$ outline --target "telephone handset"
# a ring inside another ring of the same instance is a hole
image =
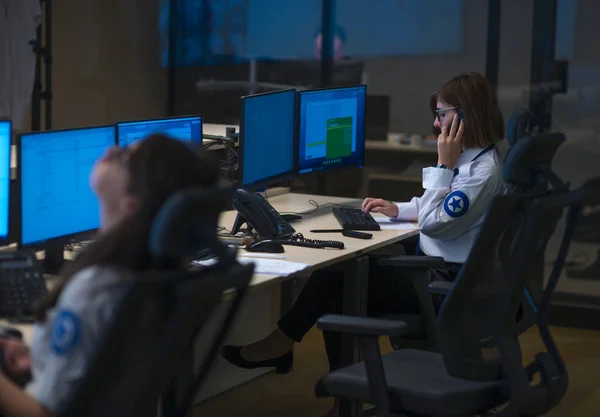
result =
[[[238,213],[231,231],[232,236],[237,234],[244,223],[250,228],[255,230],[263,240],[289,237],[295,233],[295,229],[269,204],[267,200],[258,193],[251,193],[242,189],[238,189],[233,198],[233,206]]]

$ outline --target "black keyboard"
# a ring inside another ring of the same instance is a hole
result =
[[[334,207],[332,210],[335,217],[344,230],[373,231],[377,231],[381,229],[380,226],[372,216],[368,213],[364,214],[360,208],[340,207]]]
[[[40,271],[33,268],[12,268],[4,263],[4,267],[0,274],[0,316],[12,319],[23,319],[33,314],[32,307],[33,303],[47,292],[45,281]]]

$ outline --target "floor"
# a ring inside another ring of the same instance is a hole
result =
[[[327,364],[320,331],[314,328],[301,344],[297,345],[294,368],[292,373],[285,375],[268,374],[206,401],[195,408],[193,417],[204,417],[246,416],[251,417],[319,417],[326,413],[333,401],[329,399],[316,399],[313,390],[315,381],[327,371]],[[600,417],[600,332],[563,328],[553,328],[552,332],[568,367],[570,384],[568,393],[561,403],[547,416]],[[533,329],[522,336],[524,359],[529,360],[540,348],[541,344],[536,331]],[[387,352],[391,349],[386,340],[382,339],[382,350]]]

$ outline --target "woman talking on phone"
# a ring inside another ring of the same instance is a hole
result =
[[[438,138],[438,162],[436,166],[423,169],[423,195],[405,203],[394,204],[381,198],[366,198],[361,206],[364,212],[381,213],[396,221],[419,221],[419,254],[443,257],[450,268],[434,270],[432,275],[435,280],[454,280],[461,264],[465,262],[488,209],[495,196],[506,193],[507,187],[502,175],[502,159],[494,144],[504,139],[504,123],[493,86],[479,73],[468,73],[453,78],[445,83],[431,96],[430,105],[434,118],[434,125],[443,131]],[[331,270],[321,270],[312,275],[292,308],[278,323],[278,328],[265,338],[246,346],[225,346],[221,352],[229,362],[243,368],[274,367],[281,373],[291,369],[293,344],[300,341],[322,315],[342,313],[343,275]],[[419,314],[419,306],[412,282],[407,278],[403,279],[403,269],[373,265],[369,274],[368,315],[378,315],[384,313]],[[340,367],[341,334],[323,332],[331,371]],[[337,406],[328,415],[337,415]]]

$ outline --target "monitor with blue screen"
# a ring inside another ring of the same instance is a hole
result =
[[[0,241],[4,241],[8,240],[9,232],[9,206],[10,172],[10,158],[11,138],[12,132],[11,125],[11,121],[7,120],[0,120]]]
[[[136,121],[121,122],[117,124],[117,137],[119,146],[128,146],[152,134],[159,133],[165,134],[173,138],[184,141],[200,144],[202,143],[202,116],[192,116],[190,117],[182,117]]]
[[[240,125],[240,161],[241,183],[243,188],[267,186],[291,177],[294,170],[294,158],[296,119],[296,92],[294,88],[288,90],[278,91],[242,97],[242,107]]]
[[[366,98],[366,86],[327,89],[300,91],[299,96],[298,165],[298,173],[303,174],[315,171],[353,166],[361,168],[364,164]]]
[[[19,160],[18,164],[21,199],[21,234],[19,242],[21,246],[37,246],[54,240],[67,238],[98,229],[100,222],[100,210],[98,201],[90,186],[89,176],[96,161],[105,153],[106,149],[115,146],[115,126],[97,127],[56,131],[47,131],[18,135]]]

